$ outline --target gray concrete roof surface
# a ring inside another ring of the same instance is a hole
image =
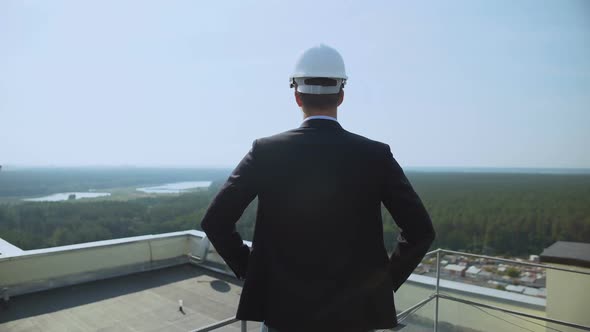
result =
[[[0,307],[0,332],[25,332],[42,331],[46,332],[81,331],[188,331],[235,316],[237,305],[241,290],[241,285],[238,280],[213,272],[201,267],[186,264],[168,268],[86,283],[13,297]],[[240,331],[240,322],[216,331]],[[259,323],[248,322],[248,331],[260,331]],[[178,300],[183,300],[184,314],[180,312]]]

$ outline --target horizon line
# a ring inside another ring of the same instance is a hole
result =
[[[0,164],[0,170],[5,171],[19,169],[197,169],[220,170],[230,170],[235,168],[235,166],[217,165],[124,165],[116,165],[112,164],[96,165],[48,165]],[[583,173],[590,173],[590,167],[563,167],[527,166],[401,166],[405,171],[456,171],[466,172],[491,171],[508,171],[512,172],[535,171],[535,173],[542,172],[549,172],[553,171],[562,172],[574,173],[578,172]]]

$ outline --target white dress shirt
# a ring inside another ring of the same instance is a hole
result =
[[[334,117],[322,115],[316,115],[314,116],[310,116],[304,119],[303,122],[304,122],[308,120],[317,119],[321,119],[330,120],[338,122],[336,118]]]

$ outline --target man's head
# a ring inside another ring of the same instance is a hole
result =
[[[342,103],[344,95],[343,88],[347,79],[343,60],[339,53],[333,48],[324,45],[321,45],[311,48],[303,52],[299,58],[295,67],[295,71],[291,77],[291,87],[295,88],[295,98],[297,103],[302,109],[306,116],[315,115],[327,115],[336,116],[336,109]]]

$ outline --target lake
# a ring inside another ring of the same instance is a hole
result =
[[[137,188],[137,190],[145,193],[156,194],[176,194],[185,192],[194,189],[207,188],[211,185],[212,181],[187,181],[183,182],[179,182],[171,183],[150,187]],[[23,199],[24,201],[37,202],[50,201],[48,202],[66,201],[71,194],[76,195],[76,200],[84,198],[95,198],[99,197],[110,196],[110,193],[102,192],[64,192],[62,193],[57,193],[41,197]]]
[[[31,201],[35,202],[46,201],[51,201],[51,202],[68,200],[68,197],[72,194],[76,196],[76,200],[84,198],[93,198],[106,196],[110,196],[110,193],[90,192],[69,192],[65,193],[59,193],[53,194],[46,196],[37,198],[33,198],[23,199],[25,201]]]
[[[192,189],[203,188],[207,188],[211,185],[212,181],[188,181],[182,182],[170,183],[162,185],[156,186],[151,187],[137,188],[137,190],[147,193],[166,194],[179,193],[187,191]]]

